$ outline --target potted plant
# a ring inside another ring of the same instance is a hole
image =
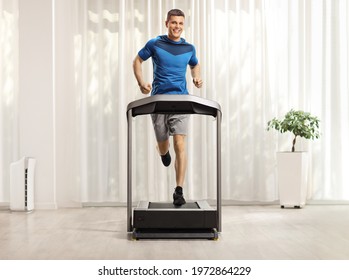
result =
[[[299,152],[295,152],[295,148],[297,137],[314,140],[320,138],[319,127],[320,120],[316,116],[312,116],[310,113],[299,110],[297,111],[292,109],[286,114],[282,120],[274,118],[268,122],[267,130],[274,129],[282,133],[291,132],[293,135],[291,152],[278,152],[277,157],[279,196],[281,208],[290,207],[300,208],[305,205],[307,190],[307,179],[308,161],[307,153],[303,151]]]

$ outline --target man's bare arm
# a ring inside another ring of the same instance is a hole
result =
[[[201,78],[201,74],[199,62],[198,64],[192,67],[191,68],[191,73],[193,80],[194,85],[198,88],[201,88],[203,83],[202,79]]]
[[[151,92],[152,87],[150,83],[146,83],[143,78],[142,65],[143,61],[139,55],[137,55],[134,60],[133,63],[133,68],[134,74],[141,91],[143,94],[147,94]]]

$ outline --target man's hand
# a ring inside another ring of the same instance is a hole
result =
[[[139,86],[142,93],[145,94],[149,94],[152,88],[151,84],[147,83],[143,84],[142,84]]]
[[[200,78],[193,78],[193,82],[194,84],[197,88],[201,88],[203,83],[202,79]]]

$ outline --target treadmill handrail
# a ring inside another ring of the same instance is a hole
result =
[[[128,112],[132,109],[132,117],[140,115],[152,114],[156,113],[161,114],[169,114],[173,113],[188,114],[193,114],[210,115],[216,117],[219,112],[221,115],[221,106],[217,102],[200,97],[192,95],[186,94],[159,94],[139,99],[128,104],[127,109],[127,118],[128,116]]]
[[[217,141],[217,210],[217,231],[221,233],[221,126],[222,114],[220,105],[217,102],[192,95],[171,95],[166,94],[162,95],[156,95],[140,99],[129,103],[127,107],[127,120],[128,124],[127,131],[127,200],[127,229],[129,233],[133,229],[132,218],[132,123],[131,118],[136,116],[156,113],[159,114],[193,114],[210,115],[216,118],[217,127],[216,131]]]

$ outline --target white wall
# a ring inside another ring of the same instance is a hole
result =
[[[36,158],[37,162],[36,166],[35,183],[35,208],[56,208],[55,181],[55,173],[54,169],[55,165],[54,132],[54,110],[53,101],[54,93],[53,86],[54,84],[52,30],[52,1],[42,0],[20,0],[19,3],[19,108],[19,134],[20,139],[19,144],[20,156],[28,156]]]

